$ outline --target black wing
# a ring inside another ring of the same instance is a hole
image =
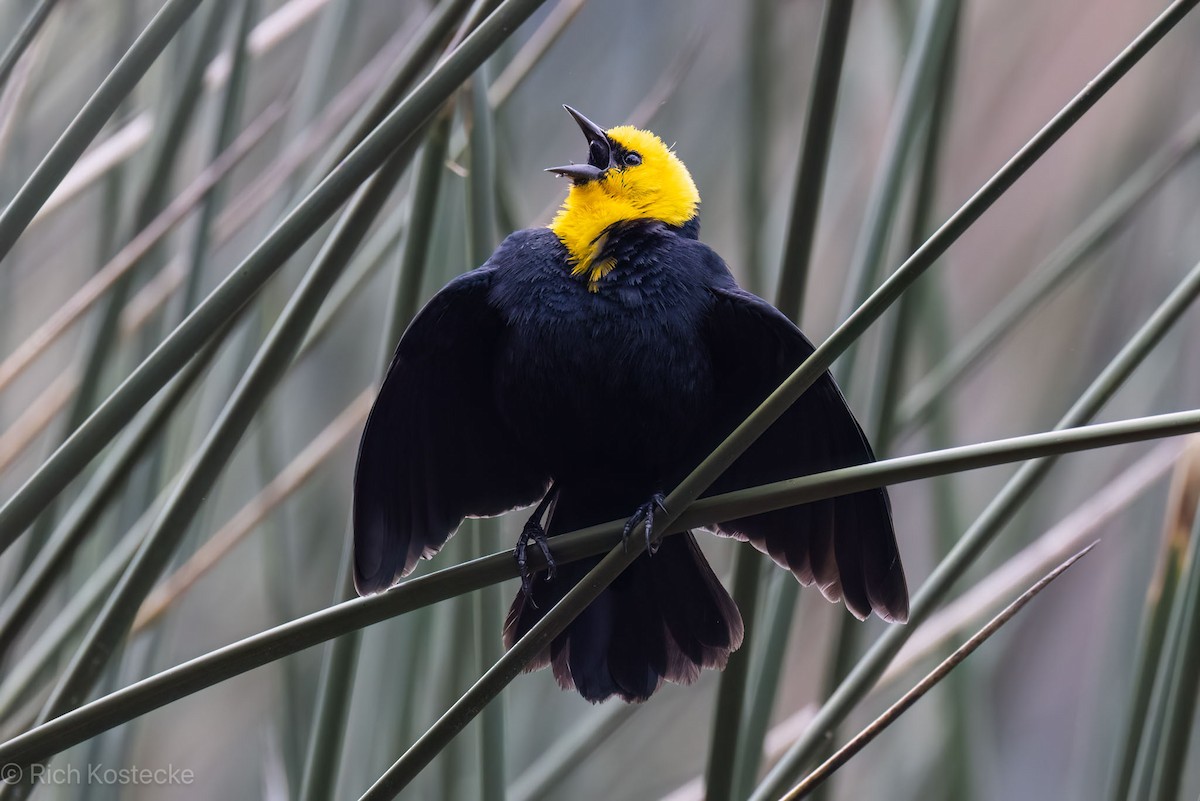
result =
[[[487,516],[532,503],[544,494],[548,482],[503,423],[495,406],[493,372],[505,325],[499,313],[489,305],[487,296],[494,270],[485,267],[456,278],[431,299],[404,333],[367,421],[360,443],[354,485],[354,562],[356,587],[361,595],[382,591],[413,570],[419,559],[435,555],[466,516]]]
[[[792,572],[805,585],[816,583],[831,601],[845,600],[847,608],[862,620],[873,610],[884,620],[907,620],[908,596],[892,523],[887,490],[880,488],[726,522],[718,525],[718,533],[748,541]],[[706,332],[721,406],[716,420],[730,432],[815,350],[812,345],[788,318],[762,299],[736,288],[718,289]],[[761,438],[720,477],[707,494],[711,495],[875,460],[871,448],[829,372],[824,373]]]

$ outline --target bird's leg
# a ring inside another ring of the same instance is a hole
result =
[[[557,498],[558,490],[553,483],[524,526],[517,540],[515,548],[515,556],[521,577],[522,591],[532,604],[532,578],[527,563],[527,552],[528,544],[531,539],[538,545],[547,563],[547,581],[556,575],[556,565],[548,545],[547,537],[542,520]]]
[[[656,545],[653,541],[653,526],[655,507],[666,513],[665,496],[660,492],[656,492],[650,500],[638,507],[625,524],[622,535],[623,543],[627,540],[635,527],[644,520],[647,552],[653,555],[657,550]]]

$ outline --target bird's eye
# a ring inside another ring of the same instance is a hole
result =
[[[626,166],[634,166],[642,164],[642,158],[637,152],[629,152],[625,154],[623,161]]]

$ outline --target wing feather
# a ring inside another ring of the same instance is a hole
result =
[[[484,267],[456,278],[434,296],[413,321],[401,339],[366,424],[359,446],[354,488],[354,553],[355,584],[361,595],[382,591],[415,568],[418,560],[437,553],[466,516],[486,516],[533,503],[545,493],[549,478],[537,468],[496,410],[494,370],[505,327],[500,313],[487,302],[495,268]]]
[[[816,583],[830,601],[843,600],[852,613],[863,619],[873,611],[885,620],[905,621],[908,613],[908,595],[895,537],[887,491],[880,488],[720,523],[718,533],[748,541],[806,584]],[[716,298],[706,329],[720,404],[717,421],[731,431],[815,349],[794,324],[768,303],[740,288],[714,288]],[[830,374],[826,371],[766,433],[722,475],[707,494],[711,495],[875,460],[870,445]]]

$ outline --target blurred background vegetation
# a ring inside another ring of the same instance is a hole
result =
[[[816,0],[547,0],[454,97],[317,316],[316,336],[265,400],[186,526],[123,648],[85,697],[93,697],[342,599],[353,448],[397,322],[451,277],[475,266],[509,229],[546,224],[565,187],[541,168],[585,156],[564,101],[606,126],[635,121],[674,143],[702,192],[702,234],[750,289],[776,297],[825,4]],[[207,0],[179,31],[0,264],[0,498],[8,498],[180,320],[226,277],[339,159],[359,118],[440,14],[448,21],[434,53],[489,3],[376,0]],[[1048,430],[1200,258],[1200,168],[1192,157],[1200,99],[1200,20],[1187,18],[972,227],[835,371],[885,457]],[[1111,797],[1114,771],[1128,753],[1126,722],[1145,648],[1148,587],[1163,559],[1181,570],[1197,496],[1170,478],[1181,443],[1132,445],[1062,458],[953,592],[966,593],[1063,520],[1072,537],[1101,538],[1101,546],[837,776],[825,798],[1061,799]],[[859,262],[871,289],[1153,20],[1166,2],[861,0],[853,8],[801,324],[820,343],[864,295],[848,286]],[[501,591],[456,599],[367,628],[331,674],[322,645],[184,698],[68,751],[53,764],[178,765],[196,773],[186,787],[37,787],[36,799],[358,797],[498,656],[500,623],[516,582]],[[195,453],[331,231],[325,225],[253,299],[204,372],[86,527],[32,610],[0,609],[0,731],[7,738],[30,727],[149,521],[142,519]],[[707,672],[694,687],[667,686],[644,707],[590,706],[542,672],[520,677],[502,693],[502,799],[698,799],[709,756],[719,675]],[[43,8],[49,13],[8,74],[0,102],[0,199],[12,199],[162,3],[145,0],[0,3],[0,48]],[[804,717],[827,695],[842,627],[842,670],[886,628],[876,620],[845,627],[846,611],[803,591],[778,652],[779,693],[765,697],[772,759],[803,732]],[[999,467],[893,487],[895,525],[914,590],[1017,469]],[[1200,389],[1200,316],[1185,314],[1097,418],[1107,421],[1196,407]],[[0,558],[0,589],[11,600],[34,562],[119,445],[94,462]],[[476,721],[410,786],[405,798],[476,798],[487,761]],[[996,343],[965,376],[922,397],[926,375],[1022,286],[1039,303],[1001,325]],[[510,545],[516,531],[510,521],[470,523],[422,573]],[[878,714],[929,662],[918,660],[854,711],[837,742]],[[786,591],[761,559],[759,626],[747,640],[756,650]],[[160,223],[230,147],[240,151],[204,198],[181,207],[177,226]],[[314,738],[320,697],[342,698],[348,698],[344,729],[327,728],[333,744]],[[1200,794],[1200,741],[1185,750],[1174,799]],[[78,292],[113,262],[131,268],[83,306]],[[736,545],[703,539],[717,573],[729,576]],[[481,205],[472,168],[492,160],[495,190]],[[132,258],[127,246],[156,223],[165,233]],[[1059,264],[1071,269],[1053,288],[1029,283]],[[910,98],[904,77],[925,58],[926,77]],[[1076,247],[1081,224],[1103,231],[1087,248]],[[882,201],[881,186],[895,163],[896,198]],[[753,787],[754,768],[736,780],[735,797]],[[863,256],[871,230],[878,231],[878,257]],[[1108,497],[1116,507],[1097,520],[1096,503]],[[391,305],[398,270],[408,282]],[[991,600],[1007,600],[1027,579]]]

